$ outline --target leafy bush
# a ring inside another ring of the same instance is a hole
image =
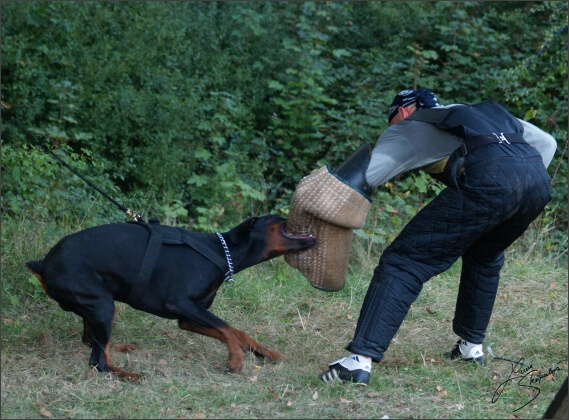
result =
[[[1,210],[3,218],[13,218],[17,220],[24,215],[33,220],[82,227],[121,219],[117,208],[68,169],[63,167],[50,155],[39,147],[24,145],[17,146],[5,145],[1,148],[3,157]],[[89,176],[91,182],[110,195],[119,192],[104,172],[104,167],[101,162],[94,160],[92,154],[85,149],[80,154],[71,151],[67,145],[61,145],[59,149],[54,151],[65,161],[77,170],[86,173],[88,168],[96,169]]]
[[[91,162],[87,172],[111,191],[119,191],[150,215],[200,229],[211,229],[234,224],[250,214],[273,212],[285,214],[299,179],[326,163],[335,167],[366,140],[373,143],[387,126],[386,111],[394,94],[407,87],[428,87],[437,93],[442,103],[496,98],[517,116],[527,116],[558,139],[560,152],[552,164],[555,228],[564,230],[568,220],[561,203],[566,203],[567,94],[567,8],[555,2],[137,2],[10,2],[3,4],[2,101],[12,107],[3,109],[3,141],[9,166],[3,171],[6,183],[3,206],[42,206],[42,212],[62,211],[45,199],[48,188],[51,200],[86,206],[88,194],[78,182],[50,182],[53,170],[20,147],[28,142],[12,124],[12,118],[56,145],[66,144],[65,154]],[[392,181],[393,193],[382,187],[377,199],[392,208],[399,208],[402,192],[407,205],[414,209],[429,197],[426,178],[409,174]],[[378,220],[391,238],[412,212],[404,211]],[[34,173],[32,184],[18,177],[17,158],[46,173]],[[41,204],[31,202],[35,195]]]

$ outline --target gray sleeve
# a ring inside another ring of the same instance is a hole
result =
[[[421,167],[440,160],[447,157],[461,145],[462,141],[460,137],[455,136],[428,123],[410,120],[403,120],[390,127],[379,137],[373,150],[371,160],[366,173],[367,182],[373,187],[383,184],[400,173]]]
[[[525,141],[536,149],[541,154],[545,167],[548,167],[552,160],[557,147],[556,141],[554,137],[530,123],[526,121],[519,119],[523,126],[524,130],[523,136]]]

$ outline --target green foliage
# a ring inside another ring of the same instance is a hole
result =
[[[12,107],[3,109],[2,137],[8,164],[4,171],[6,197],[2,198],[4,212],[12,205],[40,208],[47,213],[85,207],[87,190],[75,191],[37,155],[24,154],[20,146],[31,143],[11,124],[11,117],[57,146],[66,144],[65,155],[72,159],[74,153],[90,162],[88,173],[109,188],[134,202],[148,201],[142,206],[145,214],[203,230],[232,225],[250,214],[273,212],[286,214],[292,194],[300,178],[327,163],[335,167],[366,140],[373,144],[387,126],[386,110],[394,94],[407,87],[427,87],[437,93],[442,103],[496,99],[518,116],[526,116],[557,138],[560,150],[550,168],[553,178],[554,200],[551,206],[557,230],[566,228],[567,175],[567,7],[557,2],[5,2],[2,6],[2,101]],[[418,208],[435,193],[425,175],[404,175],[390,182],[393,188],[380,186],[376,200],[398,209],[401,192],[410,192],[404,199],[411,208]],[[388,217],[376,215],[391,239],[412,212],[401,211]],[[26,164],[45,172],[32,183],[20,178]],[[53,201],[75,194],[66,205],[44,204],[48,188]]]
[[[1,207],[4,218],[18,218],[24,215],[38,221],[56,221],[64,225],[84,226],[125,219],[120,217],[120,211],[70,171],[62,166],[50,155],[41,148],[25,145],[2,145],[2,187]],[[68,146],[64,144],[52,152],[80,172],[89,173],[90,180],[109,195],[118,192],[106,174],[104,164],[93,157],[91,151],[85,150],[76,153]]]

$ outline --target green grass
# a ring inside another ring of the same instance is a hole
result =
[[[503,270],[499,292],[485,345],[491,345],[495,354],[514,359],[524,358],[536,368],[562,367],[552,378],[539,383],[541,393],[533,402],[517,412],[513,411],[533,397],[519,385],[508,386],[496,402],[492,402],[493,391],[511,374],[511,363],[491,359],[485,368],[448,361],[443,356],[457,341],[451,328],[461,263],[426,284],[380,364],[374,364],[369,387],[348,384],[323,384],[317,376],[329,363],[347,354],[344,347],[352,337],[363,298],[373,271],[373,264],[352,263],[346,287],[341,292],[325,293],[311,287],[299,272],[288,266],[281,257],[237,274],[235,284],[221,287],[211,311],[285,357],[285,362],[269,363],[247,354],[241,375],[225,374],[227,351],[222,342],[178,329],[176,323],[119,305],[112,342],[135,344],[140,348],[128,354],[112,351],[114,364],[147,375],[138,385],[125,382],[110,374],[95,373],[88,367],[89,349],[80,342],[82,323],[76,315],[61,310],[30,277],[22,263],[42,256],[64,232],[22,220],[3,226],[2,249],[2,418],[231,418],[465,418],[541,418],[567,374],[567,266],[536,256],[531,260],[510,255]]]

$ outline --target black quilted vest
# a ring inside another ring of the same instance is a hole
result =
[[[448,108],[427,108],[416,111],[406,119],[432,123],[437,127],[462,138],[464,142],[460,148],[455,152],[458,156],[451,155],[443,173],[431,175],[448,185],[449,181],[455,185],[456,172],[460,170],[467,153],[487,144],[499,144],[526,143],[523,137],[523,127],[520,121],[499,104],[491,99],[475,104],[461,104]]]

